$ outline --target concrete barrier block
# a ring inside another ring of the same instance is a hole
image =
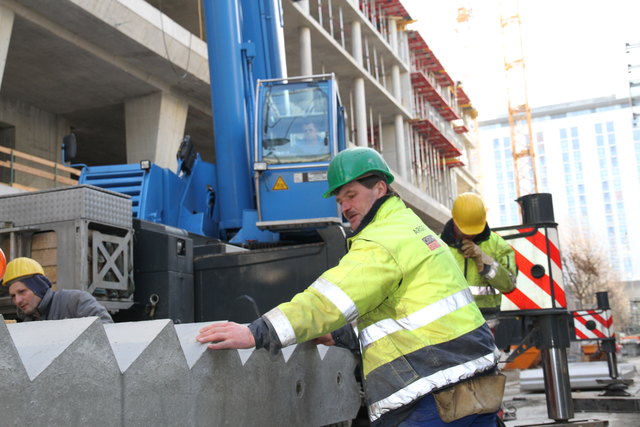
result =
[[[188,425],[192,404],[188,396],[189,370],[173,324],[169,319],[149,321],[109,324],[104,325],[122,373],[123,389],[123,400],[122,421],[125,426],[173,425]]]
[[[0,425],[128,426],[171,425],[213,426],[224,425],[261,426],[298,425],[324,425],[354,418],[360,405],[358,388],[354,378],[355,358],[346,350],[307,343],[289,347],[276,354],[254,349],[213,351],[194,340],[200,328],[211,322],[175,325],[169,320],[160,320],[102,325],[97,318],[90,318],[32,322],[5,325],[0,316]]]
[[[20,425],[19,418],[29,408],[30,396],[30,382],[26,371],[11,337],[2,315],[0,315],[0,397],[0,418],[9,425]]]
[[[253,351],[248,359],[243,363],[241,356],[242,351],[234,350],[205,351],[191,369],[191,385],[190,392],[195,402],[193,418],[194,424],[199,426],[220,425],[270,426],[293,425],[324,425],[334,422],[329,420],[342,421],[354,418],[360,406],[358,390],[354,375],[355,359],[346,350],[333,348],[327,349],[325,360],[321,359],[315,344],[307,343],[290,347],[274,355],[263,349]],[[227,399],[231,395],[240,398]]]
[[[27,409],[8,417],[24,425],[52,425],[81,426],[90,425],[113,426],[120,425],[121,388],[119,370],[100,320],[96,317],[89,318],[31,322],[8,325],[8,329],[28,376],[31,380],[27,394],[29,400]],[[13,405],[12,411],[20,411],[20,405]]]
[[[270,426],[278,419],[282,422],[286,419],[286,413],[278,414],[276,409],[280,400],[286,398],[280,394],[285,382],[284,377],[289,374],[283,370],[284,364],[282,355],[272,355],[264,350],[253,351],[243,365],[240,352],[247,356],[247,351],[231,350],[206,350],[190,370],[190,386],[189,393],[194,403],[192,418],[194,426],[231,425],[256,426]],[[231,400],[228,396],[237,396]],[[269,402],[264,404],[259,402]]]
[[[207,345],[196,341],[195,338],[199,333],[200,328],[215,322],[202,322],[200,323],[191,323],[175,324],[174,326],[189,369],[191,369],[207,350]]]
[[[303,369],[306,391],[302,397],[303,405],[300,412],[305,413],[307,417],[320,425],[330,424],[355,419],[360,406],[360,386],[356,380],[357,359],[350,351],[333,346],[329,347],[310,343],[301,344],[303,348],[292,357],[292,362],[296,363],[303,367],[312,366],[316,369]]]

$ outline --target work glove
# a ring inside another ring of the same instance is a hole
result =
[[[486,275],[490,270],[491,266],[495,263],[494,259],[482,251],[472,240],[463,239],[460,249],[465,258],[471,258],[475,262],[478,272],[482,275]]]

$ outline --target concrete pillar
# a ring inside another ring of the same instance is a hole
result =
[[[298,0],[297,3],[298,5],[303,11],[304,12],[308,14],[310,12],[309,1],[310,0]]]
[[[176,154],[184,134],[188,109],[188,104],[184,101],[164,92],[159,92],[149,95],[125,101],[125,113],[127,152],[127,162],[132,163],[144,160],[149,160],[162,167],[175,170],[177,165]]]
[[[363,66],[362,34],[361,31],[361,23],[358,21],[352,21],[352,55],[355,61],[359,66]]]
[[[356,129],[356,146],[366,147],[368,145],[367,138],[367,128],[366,105],[364,79],[361,77],[357,77],[354,82],[355,125]]]
[[[2,86],[3,74],[5,69],[7,56],[12,32],[12,27],[14,20],[14,12],[0,5],[0,89]]]
[[[299,27],[300,61],[300,74],[304,76],[313,75],[311,40],[310,27]]]
[[[313,74],[312,60],[311,39],[310,31],[309,27],[299,27],[300,61],[300,75],[304,76]],[[296,3],[304,13],[309,14],[310,12],[309,0],[300,0]]]
[[[394,120],[394,129],[395,133],[396,147],[398,158],[398,167],[400,175],[405,179],[407,179],[407,169],[406,148],[406,144],[404,136],[404,122],[402,114],[396,114]]]
[[[398,40],[397,23],[395,18],[391,17],[392,18],[388,18],[389,40],[390,45],[393,52],[397,55],[399,55],[398,48]]]
[[[367,139],[367,129],[366,104],[364,80],[362,77],[357,77],[354,82],[354,110],[356,134],[356,145],[364,147],[368,146]],[[363,66],[362,34],[361,31],[361,23],[358,21],[352,21],[352,55],[355,61],[359,66]]]
[[[402,88],[400,74],[400,69],[398,65],[394,64],[391,69],[392,75],[392,94],[396,99],[398,103],[402,104]]]

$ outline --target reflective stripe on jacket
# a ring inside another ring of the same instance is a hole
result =
[[[397,197],[391,197],[382,204],[372,221],[349,240],[349,251],[337,266],[327,271],[309,288],[265,315],[275,330],[283,346],[306,341],[335,330],[349,322],[357,320],[362,354],[366,396],[371,420],[376,421],[384,414],[404,406],[433,391],[495,367],[497,360],[497,351],[491,333],[475,303],[462,274],[446,245]]]
[[[464,257],[460,250],[455,247],[450,247],[452,253],[466,278],[477,305],[481,308],[499,308],[501,303],[501,292],[505,293],[514,290],[516,285],[516,272],[515,255],[511,246],[500,236],[487,227],[484,232],[473,240],[483,252],[494,259],[497,263],[496,273],[493,278],[484,277],[480,275],[473,260]],[[453,237],[447,235],[453,232],[453,226],[447,223],[442,236],[443,240],[448,243],[452,241]]]

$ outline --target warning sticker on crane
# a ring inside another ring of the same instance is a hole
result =
[[[574,340],[588,340],[613,338],[614,334],[612,322],[611,309],[597,309],[595,310],[579,310],[570,312],[573,318],[574,333],[575,335]]]
[[[289,189],[284,180],[282,177],[283,176],[278,176],[272,189],[273,190],[287,190]]]
[[[294,173],[294,183],[310,182],[327,181],[327,171],[321,171],[317,172],[312,172]]]
[[[501,311],[530,310],[557,308],[566,308],[566,297],[564,289],[559,248],[559,239],[557,229],[553,227],[541,226],[528,227],[520,226],[494,230],[500,235],[513,247],[518,271],[515,290],[502,296]]]

